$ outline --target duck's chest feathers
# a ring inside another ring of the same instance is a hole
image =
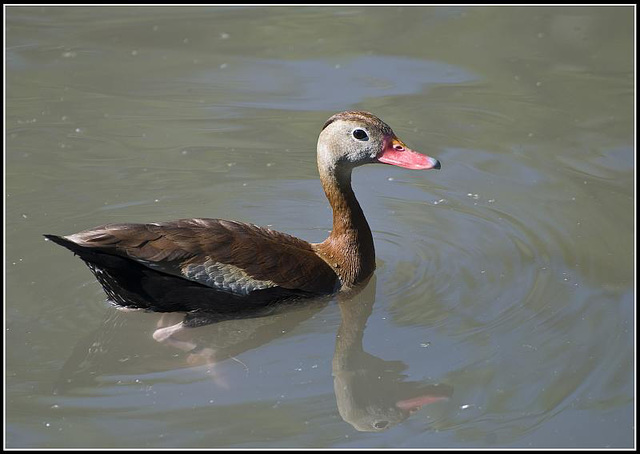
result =
[[[331,266],[334,271],[340,278],[343,288],[349,288],[363,281],[371,275],[375,269],[375,253],[372,242],[363,248],[361,243],[359,244],[357,238],[347,235],[341,235],[335,236],[331,235],[325,242],[315,245],[316,253],[327,263]]]

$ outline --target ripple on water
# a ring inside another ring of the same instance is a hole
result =
[[[624,335],[615,336],[621,351],[603,361],[607,347],[597,338],[611,339],[611,333],[620,331],[620,320],[606,314],[628,296],[612,283],[625,280],[624,241],[598,234],[608,230],[611,221],[605,214],[607,207],[595,203],[583,178],[572,178],[572,169],[558,169],[505,158],[498,161],[493,153],[448,150],[442,161],[449,162],[447,178],[463,187],[448,188],[438,173],[409,183],[394,179],[382,199],[393,218],[375,222],[376,247],[381,263],[378,270],[378,284],[396,325],[414,327],[415,334],[430,341],[430,359],[442,364],[451,361],[449,377],[460,406],[437,423],[439,429],[473,430],[479,434],[495,432],[495,420],[501,420],[499,439],[515,438],[532,430],[544,420],[570,409],[578,401],[588,402],[593,389],[610,396],[617,393],[611,386],[624,364]],[[612,259],[616,250],[620,261]]]
[[[436,325],[458,319],[462,324],[456,332],[461,335],[468,330],[486,329],[508,316],[533,288],[538,278],[538,267],[535,263],[542,261],[534,254],[535,233],[514,218],[492,207],[476,206],[460,197],[458,202],[452,201],[448,206],[428,208],[437,211],[438,227],[429,229],[428,233],[414,232],[407,236],[384,232],[378,235],[381,251],[388,248],[395,251],[385,256],[384,272],[388,277],[384,287],[388,296],[403,306],[402,312],[397,312],[398,321],[432,325]]]

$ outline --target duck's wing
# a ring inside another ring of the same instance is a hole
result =
[[[109,224],[80,232],[63,238],[73,244],[65,244],[52,236],[48,237],[79,254],[84,250],[127,258],[154,270],[188,279],[216,289],[239,295],[249,295],[252,291],[276,287],[313,293],[331,293],[339,287],[339,279],[331,267],[315,254],[309,243],[284,233],[246,223],[216,219],[182,219],[168,222],[143,224]]]

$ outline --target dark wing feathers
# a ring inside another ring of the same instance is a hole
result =
[[[190,264],[199,265],[209,261],[237,267],[256,280],[271,281],[283,288],[330,294],[336,287],[337,277],[332,268],[316,255],[309,243],[289,235],[247,223],[215,219],[184,219],[176,221],[146,224],[108,224],[65,237],[81,246],[132,259],[157,270],[184,277],[183,267]]]

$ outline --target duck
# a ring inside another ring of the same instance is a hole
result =
[[[368,111],[345,111],[334,114],[324,124],[317,140],[317,164],[321,183],[333,212],[332,231],[322,243],[311,243],[282,232],[244,222],[209,218],[196,218],[146,223],[114,223],[103,225],[65,236],[45,234],[46,239],[65,247],[84,260],[103,287],[111,302],[123,308],[141,308],[162,312],[215,310],[222,307],[231,312],[247,307],[259,307],[285,299],[334,294],[351,290],[369,279],[376,269],[374,240],[370,227],[352,188],[352,171],[361,165],[377,163],[417,170],[441,169],[440,161],[411,149],[394,133],[391,127]]]

